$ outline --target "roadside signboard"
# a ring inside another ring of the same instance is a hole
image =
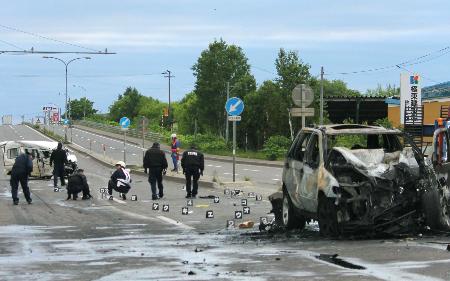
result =
[[[417,109],[422,106],[421,93],[421,80],[418,74],[401,73],[400,78],[400,118],[401,124],[404,124],[405,107],[408,106],[413,109],[412,114],[409,118],[416,120],[420,123],[419,116],[416,116],[414,108]]]
[[[228,121],[241,121],[242,117],[241,119],[241,116],[228,116]]]
[[[244,109],[244,105],[243,101],[239,98],[235,97],[231,97],[233,98],[228,99],[225,105],[225,108],[228,114],[232,116],[236,116],[241,115]]]
[[[293,117],[302,116],[314,116],[314,108],[292,108],[291,107],[290,112]]]
[[[122,117],[119,122],[119,123],[123,130],[124,129],[125,129],[129,127],[131,122],[129,118],[125,117]]]
[[[298,84],[292,91],[292,99],[294,104],[301,107],[306,107],[310,105],[313,101],[314,97],[314,95],[313,91],[311,87],[305,84]]]

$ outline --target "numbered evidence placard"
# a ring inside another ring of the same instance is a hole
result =
[[[239,210],[240,211],[235,211],[235,219],[242,219],[243,215],[243,212]]]
[[[234,220],[227,220],[226,224],[226,228],[229,229],[231,229],[235,227],[235,223]]]
[[[52,191],[56,192],[60,192],[60,189],[58,187],[54,187],[54,190]]]
[[[247,206],[247,199],[241,199],[241,206]]]
[[[262,201],[262,195],[258,194],[257,196],[256,194],[256,201]]]
[[[250,214],[250,207],[246,206],[244,207],[243,208],[243,214],[246,215]]]
[[[181,210],[182,215],[188,215],[189,213],[189,211],[188,207],[182,207],[182,212]]]
[[[156,211],[159,210],[159,203],[153,203],[152,206],[152,210]]]
[[[131,201],[137,201],[137,195],[132,195],[131,197]]]
[[[207,219],[211,219],[214,218],[214,212],[211,210],[207,210],[206,213],[206,217]]]
[[[162,211],[165,212],[169,212],[169,205],[168,204],[164,204],[162,208]]]
[[[220,198],[217,196],[215,196],[214,199],[214,203],[216,203],[216,204],[220,202]]]
[[[187,201],[186,205],[189,206],[193,206],[193,201],[194,200],[191,199],[187,200]]]

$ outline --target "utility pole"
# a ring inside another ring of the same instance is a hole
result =
[[[172,75],[170,70],[167,70],[161,73],[165,75],[164,77],[168,78],[168,120],[171,131],[172,131],[172,127],[171,110],[171,78],[176,77]]]
[[[225,109],[226,129],[226,143],[228,143],[229,137],[229,125],[228,114]],[[230,100],[229,99],[229,93],[230,87],[229,87],[230,85],[229,84],[231,83],[227,82],[227,97],[226,101]]]
[[[323,125],[323,109],[324,105],[323,96],[323,83],[324,69],[322,65],[321,70],[321,77],[320,94],[320,125]]]

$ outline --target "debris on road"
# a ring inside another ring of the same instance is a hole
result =
[[[243,229],[244,228],[253,228],[254,224],[254,222],[252,221],[246,221],[244,222],[239,224],[239,228]]]

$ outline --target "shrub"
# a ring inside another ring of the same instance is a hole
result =
[[[288,138],[284,136],[271,136],[264,144],[263,152],[268,160],[275,160],[278,158],[284,157],[291,144],[291,140]]]

